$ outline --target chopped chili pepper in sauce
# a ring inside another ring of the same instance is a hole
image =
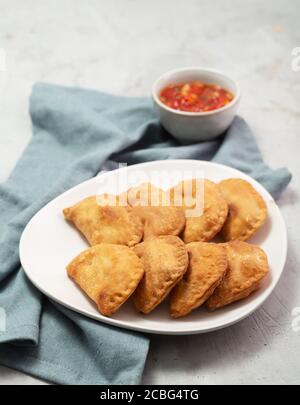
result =
[[[160,94],[160,100],[166,105],[171,108],[178,110],[190,112],[204,112],[218,109],[231,102],[234,97],[232,93],[216,84],[206,84],[199,81],[193,81],[195,82],[171,84],[165,87]]]

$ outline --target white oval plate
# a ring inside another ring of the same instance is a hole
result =
[[[235,169],[222,165],[205,161],[183,160],[167,160],[150,162],[127,167],[108,172],[84,182],[67,191],[43,207],[30,221],[23,232],[20,243],[20,259],[23,267],[28,277],[35,286],[52,299],[69,308],[94,319],[116,326],[150,333],[169,334],[186,334],[201,333],[211,331],[228,326],[248,316],[264,302],[276,285],[283,270],[286,258],[287,246],[286,228],[280,211],[270,194],[258,183],[254,179]],[[120,175],[136,176],[136,185],[142,181],[140,174],[150,176],[162,171],[166,173],[188,171],[194,174],[202,172],[205,177],[216,182],[226,178],[242,178],[250,182],[263,197],[268,207],[268,219],[266,223],[250,241],[261,246],[267,253],[271,270],[269,275],[264,281],[260,289],[245,299],[210,313],[206,308],[201,308],[192,312],[189,316],[181,319],[171,319],[168,314],[167,302],[163,303],[148,315],[141,315],[135,311],[130,300],[111,318],[103,316],[97,311],[96,307],[67,276],[65,267],[74,257],[87,247],[87,243],[73,227],[66,222],[62,214],[62,209],[71,205],[88,196],[102,192],[114,192],[113,185]]]

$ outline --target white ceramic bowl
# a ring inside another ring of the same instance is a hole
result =
[[[168,72],[159,77],[152,87],[152,94],[154,101],[155,107],[158,113],[161,123],[166,130],[183,143],[188,143],[213,139],[225,131],[231,123],[236,113],[240,97],[240,91],[239,86],[236,81],[224,74],[213,69],[199,68],[182,68],[174,70]],[[205,83],[215,83],[226,89],[233,93],[234,97],[232,101],[224,107],[214,110],[206,112],[188,112],[172,109],[160,101],[159,96],[162,89],[166,86],[173,83],[187,82],[199,80]]]

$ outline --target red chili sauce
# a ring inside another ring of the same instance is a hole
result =
[[[234,97],[232,93],[216,84],[207,84],[200,81],[194,81],[194,82],[170,84],[163,89],[160,94],[160,99],[164,104],[173,109],[190,112],[204,112],[218,109],[231,102]]]

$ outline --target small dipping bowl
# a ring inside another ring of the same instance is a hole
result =
[[[211,140],[224,132],[230,125],[236,113],[240,98],[240,88],[236,81],[224,74],[214,69],[200,68],[194,68],[183,68],[170,71],[164,74],[157,79],[153,85],[152,92],[155,108],[157,110],[162,126],[171,134],[182,143],[191,143],[201,141]],[[194,81],[200,81],[206,84],[216,84],[229,91],[234,95],[233,99],[223,107],[213,110],[205,112],[188,112],[174,109],[169,107],[160,100],[160,92],[167,86],[172,84],[192,82]]]

